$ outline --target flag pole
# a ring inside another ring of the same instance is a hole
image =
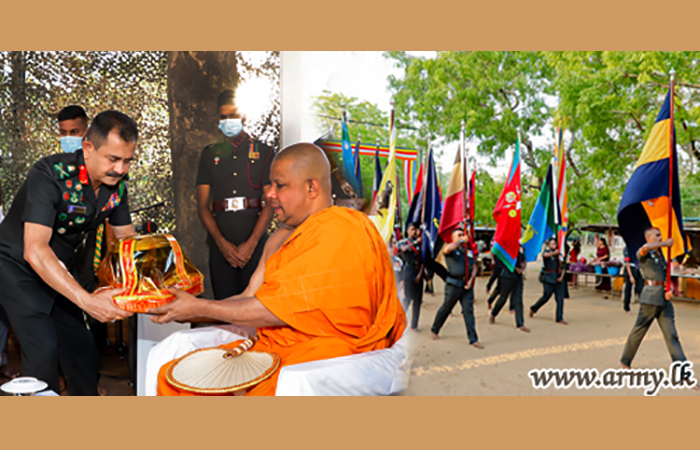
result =
[[[467,175],[468,175],[467,163],[467,152],[465,142],[465,123],[463,119],[461,122],[460,137],[460,150],[463,185],[463,218],[465,234],[469,233],[468,232],[467,228],[468,224],[467,217],[469,193],[469,187]]]
[[[674,133],[675,129],[674,118],[674,84],[675,70],[672,68],[670,72],[670,121],[669,146],[669,188],[668,225],[668,238],[672,238],[673,224],[673,170],[675,154],[674,153]],[[672,245],[668,250],[667,278],[666,283],[666,292],[671,292],[671,277],[672,255]]]

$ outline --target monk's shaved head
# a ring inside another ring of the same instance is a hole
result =
[[[318,181],[320,189],[326,194],[330,194],[331,190],[331,166],[323,150],[311,143],[298,143],[287,147],[278,153],[273,160],[273,164],[277,163],[288,162],[293,170],[292,175],[296,177],[301,181],[312,179]]]
[[[309,216],[325,208],[332,206],[331,185],[331,170],[330,163],[324,152],[317,146],[310,143],[299,143],[287,147],[278,153],[272,162],[270,176],[271,186],[267,194],[273,211],[282,223],[292,227],[297,227]]]

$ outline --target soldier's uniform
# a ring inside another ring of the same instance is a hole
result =
[[[418,325],[423,294],[423,279],[422,275],[417,283],[415,280],[418,276],[421,265],[420,246],[415,244],[411,239],[403,239],[396,244],[399,249],[399,256],[403,262],[402,273],[402,278],[404,281],[404,294],[403,303],[404,311],[408,317],[408,307],[413,303],[413,313],[411,323],[411,329],[417,329]]]
[[[213,213],[220,231],[226,240],[237,246],[247,241],[253,232],[262,208],[263,187],[270,184],[270,168],[274,154],[273,149],[265,144],[252,139],[245,131],[241,131],[236,137],[230,140],[226,138],[204,148],[201,154],[196,185],[210,185]],[[251,277],[259,262],[267,237],[264,232],[248,262],[243,268],[235,268],[230,265],[210,235],[207,240],[210,251],[209,260],[210,272],[215,300],[223,299],[242,293],[248,285]]]
[[[444,302],[438,311],[434,320],[431,330],[434,334],[438,335],[449,315],[458,301],[461,303],[463,319],[466,327],[469,343],[473,344],[479,341],[476,330],[473,305],[474,299],[474,285],[469,289],[464,289],[468,280],[467,277],[473,269],[475,261],[471,250],[467,250],[468,254],[465,251],[464,247],[460,246],[450,253],[445,255],[445,258],[449,275],[446,280],[445,287],[445,298]],[[465,258],[468,258],[468,272],[466,271]]]
[[[523,308],[523,287],[524,289],[523,275],[515,272],[515,270],[512,272],[506,268],[503,268],[500,278],[500,294],[495,304],[491,313],[493,317],[497,316],[510,295],[510,301],[511,309],[515,311],[516,328],[524,327]],[[525,265],[526,261],[524,250],[521,246],[516,261],[516,268],[522,269]]]
[[[102,185],[96,198],[85,166],[83,152],[50,155],[40,160],[34,165],[14,199],[11,209],[0,227],[0,302],[5,309],[21,346],[23,375],[36,377],[48,383],[50,389],[59,392],[59,362],[65,378],[70,395],[97,395],[97,374],[93,339],[85,323],[82,309],[59,294],[43,281],[24,258],[24,222],[34,223],[53,228],[50,246],[63,265],[71,270],[88,234],[109,218],[111,225],[123,226],[131,224],[126,187],[122,181],[114,186]]]
[[[537,313],[540,308],[549,301],[553,294],[555,297],[556,305],[555,320],[559,322],[563,321],[564,298],[566,291],[566,279],[562,277],[562,281],[557,281],[563,267],[557,255],[549,257],[543,257],[543,276],[544,274],[543,287],[544,291],[542,297],[533,305],[530,308],[532,314]],[[549,250],[544,251],[549,253]]]
[[[643,339],[653,321],[657,320],[673,362],[686,360],[675,325],[674,309],[671,301],[665,299],[666,262],[662,254],[657,250],[651,250],[643,257],[637,251],[637,257],[642,275],[644,279],[644,287],[640,296],[640,307],[636,322],[626,342],[621,361],[625,365],[630,366]]]

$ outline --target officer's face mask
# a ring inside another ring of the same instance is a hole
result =
[[[66,153],[71,153],[76,151],[82,149],[82,136],[64,136],[59,138],[62,150]]]
[[[238,135],[243,129],[242,119],[238,118],[232,119],[227,119],[219,121],[219,129],[228,137],[233,137]]]

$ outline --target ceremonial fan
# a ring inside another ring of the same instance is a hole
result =
[[[183,390],[199,394],[223,394],[230,393],[251,387],[270,377],[278,368],[281,360],[277,354],[266,352],[248,351],[258,338],[254,337],[248,339],[233,349],[213,348],[202,349],[191,352],[172,363],[166,372],[166,379],[172,385]]]

